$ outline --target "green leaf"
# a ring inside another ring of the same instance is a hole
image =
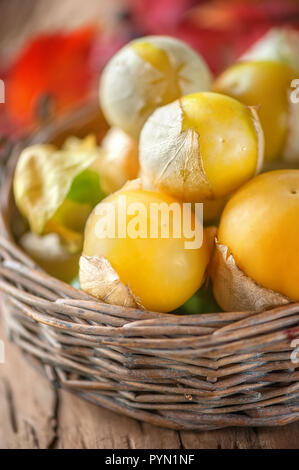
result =
[[[96,139],[91,135],[82,140],[75,138],[67,140],[65,145],[60,151],[54,145],[41,144],[28,147],[21,154],[16,169],[14,179],[14,192],[16,203],[20,211],[29,221],[31,231],[37,234],[43,234],[46,226],[66,199],[69,193],[75,198],[81,199],[86,198],[89,192],[89,205],[96,203],[103,195],[95,171],[84,173],[99,158],[100,150],[96,145]]]
[[[87,169],[83,171],[83,172],[76,176],[72,183],[71,187],[67,195],[66,199],[83,204],[90,204],[92,208],[97,205],[106,195],[101,187],[99,174],[94,171],[95,170]]]
[[[222,311],[215,299],[213,295],[211,283],[208,283],[203,286],[184,304],[178,309],[173,313],[182,314],[191,314],[210,313],[214,313]]]

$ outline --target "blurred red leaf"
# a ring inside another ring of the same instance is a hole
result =
[[[133,20],[137,28],[147,34],[168,34],[182,39],[202,54],[214,72],[217,73],[237,59],[241,54],[272,27],[288,24],[299,25],[299,7],[298,0],[265,0],[261,1],[255,0],[167,0],[130,0],[133,14]]]
[[[94,27],[90,26],[68,33],[44,34],[33,39],[21,52],[19,56],[9,71],[6,89],[6,107],[9,118],[13,120],[17,126],[30,126],[36,124],[38,114],[37,109],[41,100],[47,96],[53,100],[55,112],[59,113],[73,106],[86,98],[90,91],[92,81],[94,77],[90,63],[90,55],[97,31]]]
[[[265,0],[261,2],[256,0],[128,0],[128,8],[115,31],[111,31],[109,35],[100,35],[95,27],[88,26],[69,33],[63,32],[39,35],[26,45],[8,71],[5,78],[6,92],[6,103],[0,111],[0,134],[17,134],[38,124],[40,114],[53,104],[56,113],[65,112],[88,98],[98,82],[99,74],[108,59],[126,42],[133,37],[149,34],[167,34],[184,40],[203,55],[213,71],[217,73],[232,63],[249,47],[272,27],[287,24],[299,25],[299,5],[297,0]]]
[[[136,25],[138,30],[142,31],[146,34],[168,34],[170,30],[176,27],[182,16],[188,9],[199,2],[195,0],[129,0],[129,5],[131,6],[132,14],[132,18]]]

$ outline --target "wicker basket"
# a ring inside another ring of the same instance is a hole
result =
[[[11,190],[13,169],[24,142],[16,145],[10,155],[5,179],[1,186],[0,288],[3,292],[3,315],[9,337],[53,382],[94,403],[137,419],[174,429],[195,430],[207,430],[235,426],[267,426],[282,425],[299,420],[299,365],[291,360],[295,337],[299,339],[299,304],[293,304],[258,313],[242,312],[222,313],[181,316],[149,312],[109,305],[98,301],[78,290],[51,277],[38,268],[15,243],[13,229],[18,214],[14,206]],[[92,123],[97,127],[94,107],[88,107],[61,121],[46,126],[31,141],[38,142],[53,141],[60,143],[67,133],[83,133]]]

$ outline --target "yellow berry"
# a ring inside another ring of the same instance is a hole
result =
[[[226,94],[239,100],[249,106],[256,106],[265,136],[265,160],[272,160],[280,156],[284,149],[284,145],[288,134],[290,110],[289,95],[291,91],[291,82],[296,76],[295,72],[287,65],[279,62],[271,61],[254,61],[250,62],[240,62],[230,67],[220,75],[214,84],[214,91]]]
[[[152,207],[159,207],[162,203],[167,212],[175,202],[178,213],[182,216],[183,205],[175,199],[162,193],[140,189],[132,189],[128,187],[108,197],[95,208],[90,216],[86,227],[83,256],[98,259],[106,258],[119,277],[121,282],[127,286],[141,305],[147,309],[164,312],[168,312],[180,306],[199,289],[204,279],[209,257],[209,244],[205,237],[202,246],[190,249],[185,243],[189,240],[183,233],[176,239],[173,224],[174,215],[170,215],[168,220],[159,219],[157,237],[151,236],[153,225]],[[100,236],[98,230],[102,230],[112,222],[113,226],[118,227],[119,222],[125,215],[126,219],[122,228],[125,234],[116,233],[116,237]],[[81,263],[80,278],[82,287],[93,295],[98,296],[96,286],[97,280],[95,275],[94,283],[84,284],[85,275]],[[137,231],[146,226],[145,238],[133,238],[131,233],[132,223]],[[136,214],[128,216],[128,209],[134,205],[142,208],[139,213],[138,223],[134,218]],[[103,215],[102,211],[105,203],[110,203],[113,210]],[[160,228],[169,229],[169,236],[164,239]],[[191,224],[195,226],[195,217],[192,212]],[[198,220],[197,234],[202,228]],[[108,297],[107,292],[99,297]],[[125,197],[126,205],[122,205]]]
[[[137,178],[139,170],[138,151],[138,145],[136,141],[120,129],[116,128],[111,128],[106,135],[102,142],[103,155],[99,162],[100,164],[98,169],[100,176],[101,186],[106,194],[109,194],[118,190],[129,180]]]
[[[219,228],[218,238],[220,243],[227,246],[234,258],[238,267],[249,277],[261,286],[286,296],[295,301],[299,301],[299,170],[281,170],[262,174],[250,181],[233,195],[227,204],[222,215]]]
[[[188,95],[155,111],[145,124],[140,136],[139,153],[142,179],[146,187],[151,186],[186,201],[201,202],[212,199],[219,199],[229,194],[253,176],[260,170],[263,160],[263,137],[259,122],[254,111],[232,98],[217,93],[203,92]]]
[[[120,128],[136,139],[145,121],[156,108],[172,101],[185,94],[210,89],[211,83],[211,75],[203,59],[186,44],[176,39],[165,36],[149,36],[132,41],[119,51],[109,62],[103,72],[100,84],[100,101],[102,109],[109,124]]]

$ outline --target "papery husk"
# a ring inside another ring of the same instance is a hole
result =
[[[183,111],[180,99],[155,111],[150,117],[143,128],[140,136],[139,153],[142,181],[145,187],[153,186],[162,190],[183,201],[196,202],[214,199],[213,191],[204,169],[203,160],[200,149],[200,137],[194,129],[183,130]],[[264,149],[264,135],[255,107],[249,107],[258,142],[258,152],[255,174],[259,173],[263,167]]]
[[[100,103],[106,118],[110,125],[118,127],[122,129],[134,138],[137,138],[144,123],[156,108],[164,104],[163,98],[169,87],[168,81],[163,73],[141,57],[134,48],[135,42],[148,42],[166,53],[172,67],[179,72],[178,85],[179,89],[178,96],[173,96],[170,102],[181,96],[198,91],[210,90],[211,86],[211,75],[203,59],[191,48],[179,40],[165,36],[149,36],[134,41],[123,48],[112,58],[103,71],[100,84]]]
[[[81,255],[79,265],[79,277],[81,288],[86,292],[104,302],[115,305],[136,308],[143,308],[141,304],[132,292],[128,286],[122,283],[116,271],[112,267],[109,261],[104,257]]]
[[[270,60],[282,62],[290,66],[299,73],[299,32],[293,29],[286,27],[281,27],[279,28],[272,28],[259,40],[253,44],[253,46],[242,55],[239,60],[251,61],[254,60]]]
[[[218,199],[208,200],[203,203],[203,221],[205,225],[209,224],[216,221],[220,218],[222,212],[229,198],[230,197],[224,197]]]
[[[119,191],[127,190],[131,190],[148,189],[150,188],[145,188],[142,182],[141,178],[137,178],[133,180],[127,181],[124,185]]]
[[[288,131],[282,154],[283,160],[288,163],[293,164],[298,168],[299,162],[299,103],[292,102],[291,97],[292,91],[289,97],[289,108],[288,127]],[[296,95],[299,95],[298,91]]]
[[[197,133],[194,129],[182,130],[183,116],[183,112],[179,99],[169,105],[162,107],[155,111],[147,121],[141,133],[140,138],[139,154],[141,169],[141,177],[147,187],[150,183],[163,191],[164,190],[173,196],[184,201],[198,202],[198,194],[198,188],[201,188],[202,199],[212,199],[213,195],[211,187],[204,170],[203,163],[200,153],[199,137]],[[168,126],[161,125],[161,123],[168,123]]]
[[[237,265],[233,256],[226,245],[221,244],[215,238],[215,249],[210,268],[210,274],[213,284],[213,292],[216,300],[224,311],[257,311],[285,304],[291,302],[289,298],[271,290],[265,288],[259,285],[252,279],[245,274]]]

